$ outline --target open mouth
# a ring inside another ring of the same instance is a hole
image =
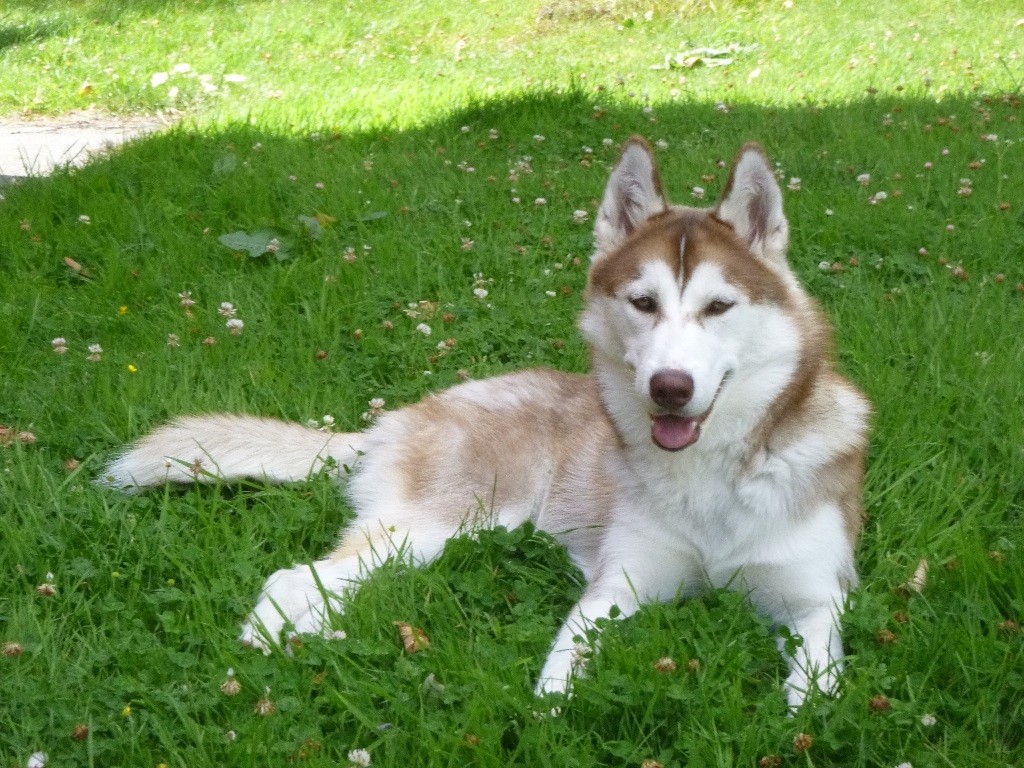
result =
[[[669,413],[652,415],[651,436],[654,443],[660,448],[667,451],[677,451],[682,450],[697,442],[700,436],[701,426],[711,413],[730,374],[726,373],[719,385],[711,404],[706,411],[696,416],[686,416]]]

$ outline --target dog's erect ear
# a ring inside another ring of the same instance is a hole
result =
[[[742,148],[731,170],[724,195],[715,212],[717,218],[731,225],[740,237],[746,240],[755,253],[770,260],[784,261],[788,244],[788,224],[783,211],[782,194],[767,157],[759,145],[751,143]]]
[[[594,259],[601,257],[618,247],[635,229],[652,216],[665,210],[667,206],[660,177],[650,145],[641,137],[632,137],[625,146],[607,184],[603,200],[597,215],[594,233],[595,246]]]

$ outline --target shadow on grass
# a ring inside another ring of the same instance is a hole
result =
[[[64,34],[69,27],[64,20],[44,19],[30,22],[14,23],[0,20],[0,51],[10,47],[27,43],[39,42],[48,38]]]

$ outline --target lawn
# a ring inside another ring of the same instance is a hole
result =
[[[206,2],[9,1],[0,6],[0,116],[60,115],[72,110],[163,115],[174,125],[83,167],[0,187],[0,597],[0,766],[22,767],[39,751],[51,766],[347,766],[369,756],[372,765],[591,766],[1024,766],[1024,411],[1021,407],[1024,313],[1024,19],[1014,2],[897,3],[885,10],[858,2],[614,2]],[[726,163],[745,140],[761,140],[778,168],[792,231],[791,262],[833,320],[839,365],[876,404],[858,562],[862,583],[843,622],[849,658],[841,697],[815,699],[790,719],[780,687],[786,673],[769,628],[733,593],[648,609],[607,631],[601,653],[559,718],[535,718],[532,686],[555,630],[580,591],[579,575],[549,539],[524,528],[455,541],[428,569],[395,564],[378,572],[338,620],[345,640],[309,639],[291,654],[264,655],[236,643],[238,628],[269,572],[324,555],[351,512],[325,476],[286,488],[252,484],[119,494],[91,483],[119,446],[178,413],[240,411],[357,430],[377,397],[392,409],[459,381],[537,365],[585,371],[588,357],[576,330],[597,202],[622,142],[636,132],[654,143],[669,196],[680,203],[713,204],[725,184]],[[418,653],[405,652],[394,621],[419,627],[431,642]]]

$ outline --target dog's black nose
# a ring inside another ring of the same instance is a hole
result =
[[[661,407],[671,410],[679,409],[686,405],[692,398],[694,390],[694,383],[692,377],[686,372],[679,370],[666,370],[656,373],[650,380],[650,394],[655,403]]]

